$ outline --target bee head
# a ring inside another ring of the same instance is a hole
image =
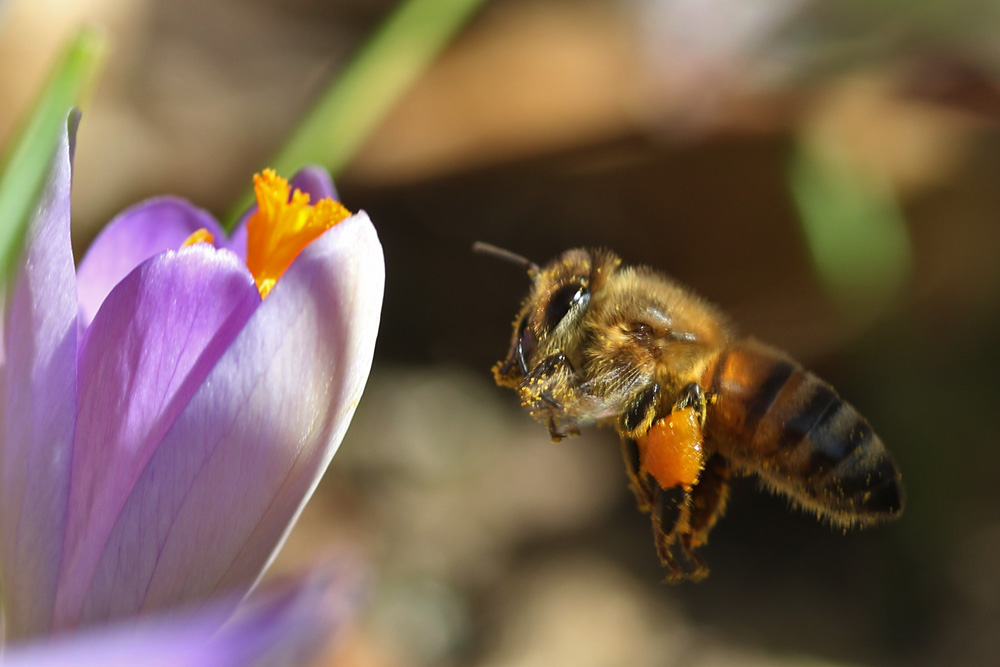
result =
[[[557,352],[577,349],[584,332],[577,325],[588,308],[592,296],[619,265],[621,260],[610,251],[574,249],[564,253],[545,265],[540,267],[512,253],[511,261],[517,261],[527,268],[532,284],[530,291],[514,321],[512,341],[508,356],[492,369],[498,384],[515,388],[541,360]]]

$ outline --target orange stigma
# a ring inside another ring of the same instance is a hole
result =
[[[297,189],[292,192],[287,180],[279,176],[272,169],[267,169],[254,177],[254,187],[258,209],[247,222],[247,265],[253,276],[262,298],[266,297],[280,277],[304,248],[325,231],[353,214],[338,202],[325,198],[311,205],[309,195]]]

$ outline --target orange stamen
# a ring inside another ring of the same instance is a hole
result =
[[[254,188],[259,209],[247,222],[248,239],[247,254],[247,265],[253,275],[262,298],[266,297],[277,281],[298,255],[308,244],[328,229],[353,214],[338,202],[325,198],[311,206],[309,195],[296,189],[292,192],[287,180],[277,175],[273,170],[267,169],[254,177]]]
[[[183,243],[181,247],[190,246],[199,243],[203,243],[214,244],[214,237],[206,228],[200,228],[189,236]]]

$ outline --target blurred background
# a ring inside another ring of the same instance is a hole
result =
[[[345,205],[370,212],[384,245],[387,267],[386,301],[371,381],[343,446],[275,566],[281,572],[332,549],[360,552],[373,573],[372,602],[329,664],[369,666],[701,665],[1000,665],[1000,351],[1000,5],[989,1],[491,0],[482,7],[379,127],[337,182]],[[753,479],[736,479],[728,511],[702,552],[713,572],[704,583],[664,586],[647,518],[634,509],[613,431],[599,429],[557,444],[519,409],[514,393],[494,387],[489,368],[507,352],[510,323],[529,282],[517,268],[469,252],[476,239],[504,246],[541,262],[572,246],[609,246],[630,262],[650,264],[686,283],[731,314],[742,330],[784,348],[831,383],[869,418],[903,469],[909,504],[901,521],[842,535],[759,490]],[[84,20],[106,29],[112,52],[79,131],[74,190],[74,241],[78,254],[118,209],[150,195],[173,192],[221,215],[295,128],[312,103],[397,4],[386,0],[79,0],[6,0],[0,7],[0,143],[7,144],[67,35]]]

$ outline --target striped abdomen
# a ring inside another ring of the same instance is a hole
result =
[[[779,351],[751,339],[743,339],[724,351],[707,370],[702,384],[709,396],[705,428],[708,443],[737,466],[759,475],[772,489],[785,493],[807,509],[814,510],[839,525],[866,524],[898,515],[904,503],[899,473],[886,448],[865,419],[854,408],[839,397],[832,387]]]

